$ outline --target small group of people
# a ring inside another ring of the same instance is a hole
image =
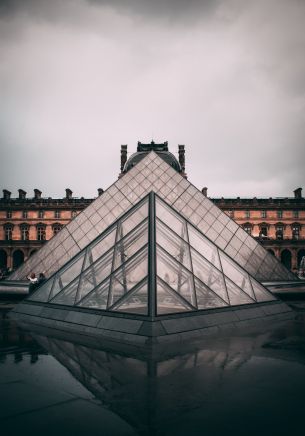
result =
[[[33,272],[26,278],[30,281],[29,286],[29,293],[31,293],[45,282],[46,280],[45,274],[42,271],[37,278],[36,276],[37,275]]]

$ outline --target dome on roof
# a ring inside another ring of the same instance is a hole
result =
[[[172,153],[168,151],[157,151],[156,149],[155,153],[178,172],[181,172],[181,167],[178,161]],[[146,156],[151,152],[149,151],[144,151],[142,152],[136,152],[133,154],[131,156],[127,161],[124,167],[124,172],[126,172],[129,170],[139,162]]]

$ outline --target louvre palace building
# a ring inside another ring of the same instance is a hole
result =
[[[42,192],[38,188],[29,194],[22,189],[18,189],[18,196],[13,195],[8,189],[3,189],[3,194],[0,200],[0,268],[4,276],[15,270],[35,253],[49,240],[58,233],[82,211],[88,207],[95,199],[91,198],[74,198],[71,189],[66,188],[63,198],[56,198],[44,197]],[[298,187],[294,191],[292,196],[287,198],[280,197],[272,198],[209,198],[207,188],[203,187],[202,194],[207,197],[250,235],[256,239],[259,243],[293,272],[297,273],[302,259],[305,254],[305,200],[302,196],[302,188]],[[169,151],[167,142],[157,144],[152,141],[149,145],[138,142],[137,151],[127,160],[127,145],[121,145],[121,162],[119,179],[136,165],[151,151],[155,151],[168,164],[186,179],[185,164],[185,145],[178,145],[178,159]],[[232,248],[230,254],[233,258],[239,256],[238,247]],[[100,187],[97,191],[97,198],[105,193]]]

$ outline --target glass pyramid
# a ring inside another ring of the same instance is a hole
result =
[[[153,191],[184,218],[207,236],[213,243],[213,247],[206,256],[208,261],[217,262],[215,255],[216,248],[220,248],[242,268],[259,281],[280,280],[296,280],[296,277],[281,264],[276,257],[267,252],[262,246],[208,199],[195,187],[153,151],[119,179],[31,257],[8,278],[12,280],[23,280],[32,272],[38,273],[44,271],[47,277],[51,276],[102,233],[123,216],[128,209],[135,205],[149,193]],[[174,230],[177,236],[185,240],[185,226],[182,218],[173,219]],[[160,220],[167,226],[172,227],[172,214],[159,208]],[[122,223],[121,230],[122,238],[130,231],[131,227],[136,225],[136,222]],[[104,249],[113,243],[114,232],[108,236],[108,241],[103,242]],[[97,246],[92,252],[92,260],[95,256],[95,252],[100,253]],[[196,234],[189,236],[195,245]],[[182,261],[186,267],[187,258]],[[90,262],[90,254],[85,262]],[[204,250],[209,250],[207,244]],[[220,268],[216,263],[215,268]]]
[[[188,312],[276,300],[274,296],[252,277],[231,258],[193,225],[153,192],[152,192],[134,206],[58,271],[27,300],[32,301],[84,308],[143,315],[153,317],[166,314]]]

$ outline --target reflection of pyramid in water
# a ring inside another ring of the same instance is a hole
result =
[[[216,206],[188,181],[155,153],[151,152],[118,180],[30,258],[16,271],[9,278],[18,280],[23,279],[31,272],[45,271],[48,278],[57,271],[120,217],[130,208],[152,191],[165,201],[202,232],[239,265],[259,281],[278,280],[296,280],[295,276],[291,273],[272,255]]]
[[[192,225],[162,200],[151,193],[128,211],[124,216],[112,225],[55,274],[35,293],[29,297],[30,301],[85,308],[148,315],[152,317],[158,315],[248,304],[275,300],[272,294],[268,291]]]

